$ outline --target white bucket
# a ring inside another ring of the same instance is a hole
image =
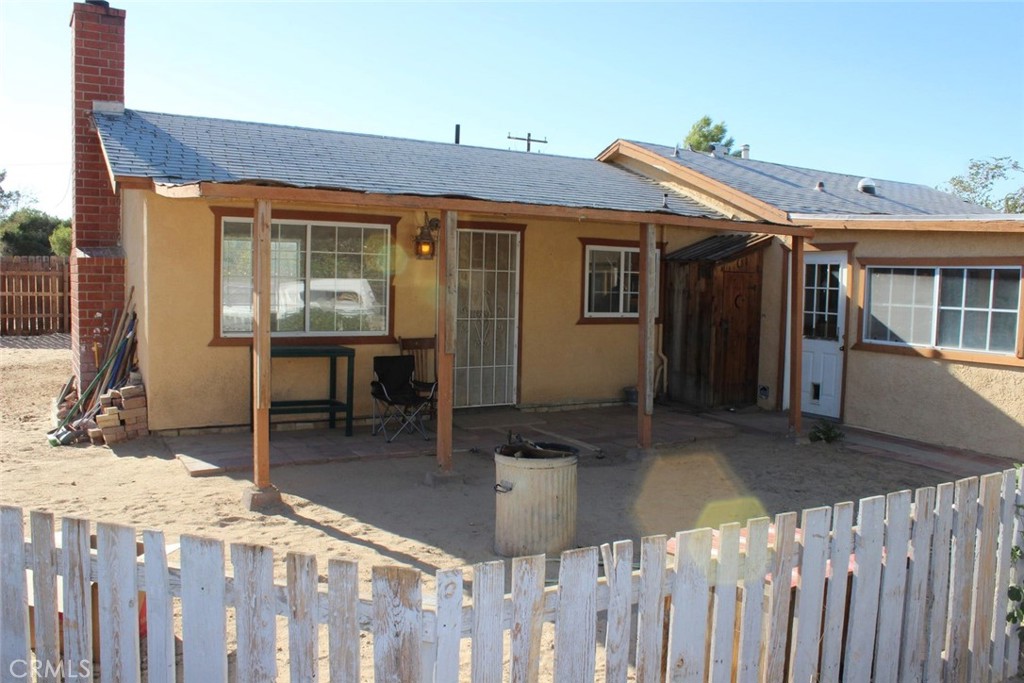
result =
[[[548,458],[517,458],[495,452],[496,474],[496,506],[495,551],[504,556],[519,556],[539,554],[557,555],[575,544],[577,508],[577,455]]]

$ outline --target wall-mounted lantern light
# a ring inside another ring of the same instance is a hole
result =
[[[437,239],[436,235],[440,227],[440,222],[438,218],[425,219],[425,223],[419,227],[419,231],[415,239],[415,254],[418,259],[433,259],[435,256]]]

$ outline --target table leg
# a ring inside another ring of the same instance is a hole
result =
[[[329,390],[329,427],[333,430],[336,426],[336,407],[335,403],[337,393],[336,389],[337,371],[336,365],[337,363],[337,356],[330,357]]]
[[[346,402],[346,436],[352,436],[352,430],[353,396],[354,374],[354,354],[346,357],[347,367],[347,379]]]

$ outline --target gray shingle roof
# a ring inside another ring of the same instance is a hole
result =
[[[955,196],[923,185],[875,179],[877,191],[873,196],[857,191],[857,184],[864,177],[796,167],[758,160],[731,157],[715,158],[707,154],[681,149],[678,158],[673,156],[675,148],[633,141],[638,146],[723,183],[777,208],[792,214],[939,215],[992,214],[992,210],[963,201]],[[814,188],[819,181],[824,182],[824,191],[819,191]]]
[[[528,204],[721,217],[712,210],[636,174],[596,160],[556,156],[378,136],[217,119],[126,110],[121,114],[95,111],[93,115],[113,173],[118,176],[145,177],[162,184],[183,185],[206,181],[230,183],[268,182],[297,187],[339,189],[370,193],[453,197]],[[669,193],[667,209],[662,209],[665,193]]]

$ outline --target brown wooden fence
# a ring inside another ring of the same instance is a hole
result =
[[[70,274],[69,259],[65,257],[29,256],[0,257],[0,336],[20,336],[50,334],[70,331]]]

